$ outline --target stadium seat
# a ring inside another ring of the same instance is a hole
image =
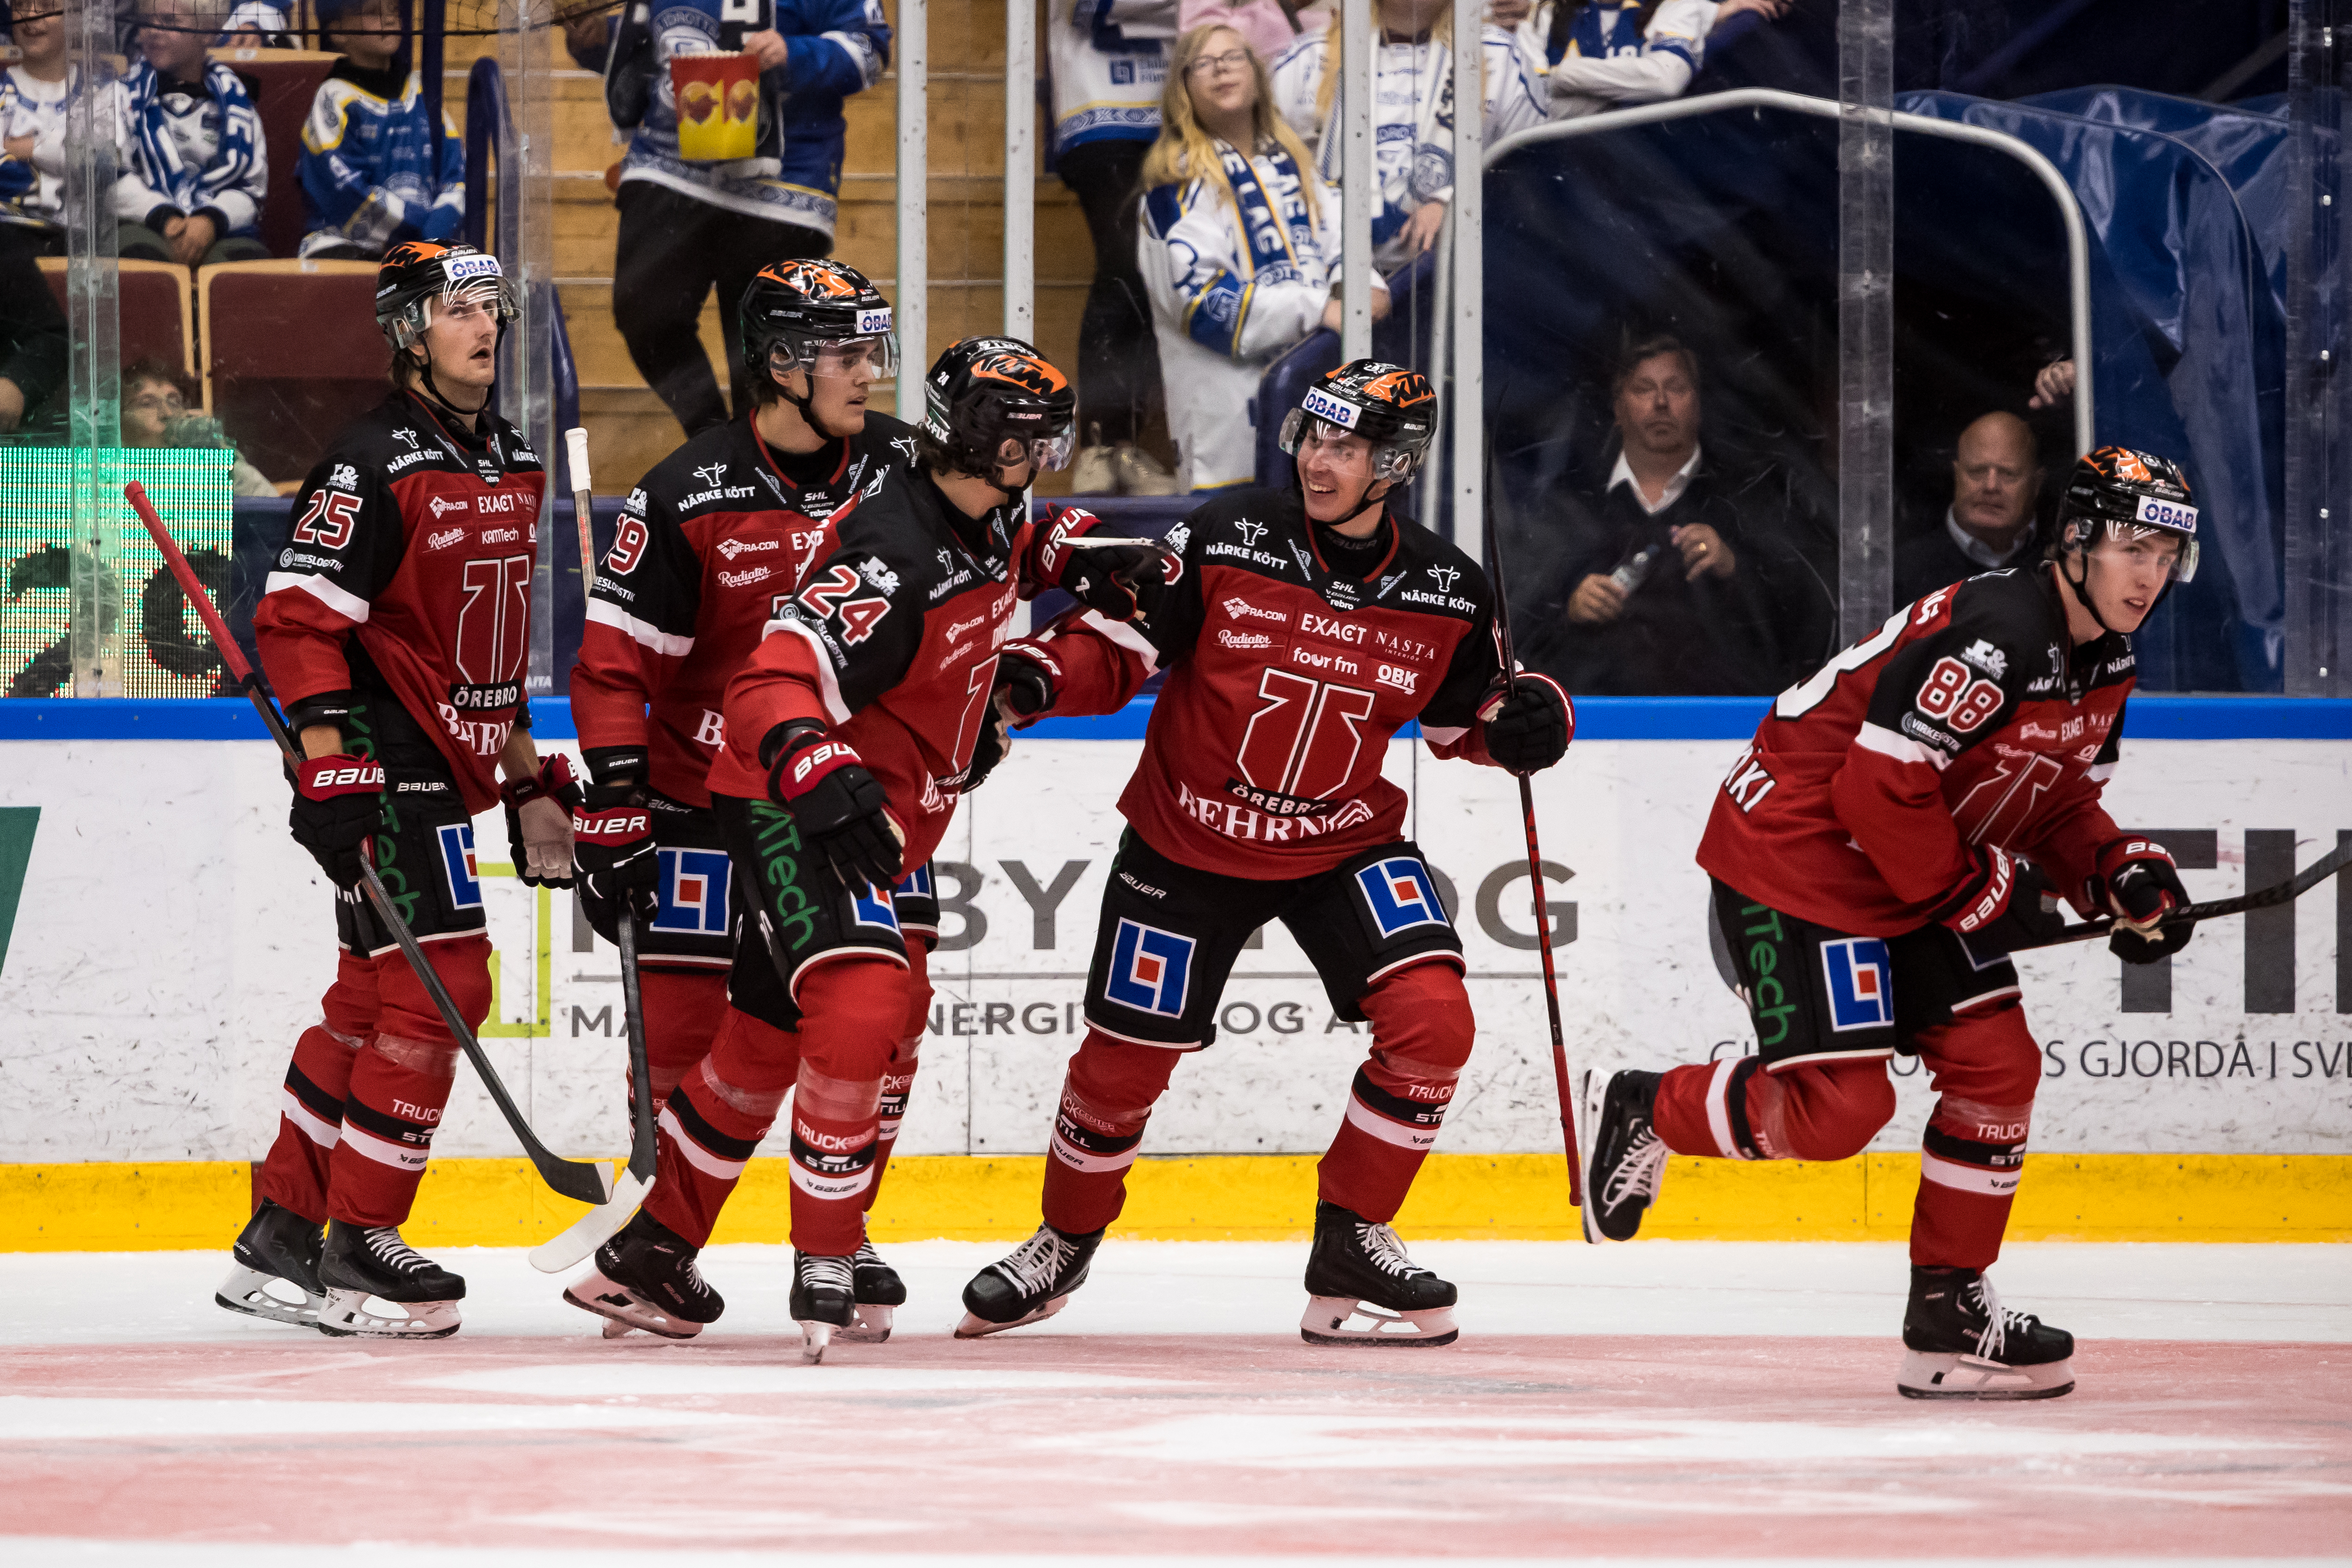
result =
[[[194,375],[196,358],[187,269],[171,263],[140,260],[120,261],[119,285],[120,354],[123,362],[152,357],[179,368],[184,375]],[[43,257],[37,262],[60,306],[71,317],[67,297],[67,260],[62,257]]]
[[[373,262],[270,260],[212,267],[197,275],[205,403],[248,459],[274,482],[300,479],[341,426],[386,396],[390,352],[373,318]]]
[[[268,177],[259,236],[274,256],[294,256],[306,226],[306,214],[298,176],[302,126],[318,90],[338,56],[331,52],[235,47],[213,49],[210,54],[246,78],[263,128],[268,164]]]
[[[1256,432],[1256,482],[1262,486],[1282,486],[1289,482],[1290,459],[1279,450],[1279,434],[1284,413],[1299,403],[1308,385],[1341,363],[1340,334],[1329,329],[1318,328],[1269,364],[1252,404]],[[1390,316],[1373,325],[1371,357],[1421,369],[1431,362],[1432,317],[1436,305],[1435,253],[1423,253],[1386,280],[1392,304]]]

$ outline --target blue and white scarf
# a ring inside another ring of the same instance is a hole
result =
[[[1253,276],[1278,267],[1297,267],[1297,254],[1290,231],[1295,227],[1304,230],[1308,221],[1296,166],[1288,155],[1276,148],[1265,154],[1278,174],[1286,176],[1283,210],[1276,211],[1274,198],[1263,188],[1249,160],[1229,145],[1219,142],[1221,164],[1240,212],[1243,233]]]
[[[219,61],[207,61],[204,82],[220,113],[218,149],[211,164],[199,172],[185,169],[159,97],[163,80],[151,64],[142,60],[125,79],[126,114],[145,182],[184,213],[193,214],[215,204],[220,193],[243,188],[249,179],[262,134],[257,114],[236,73]]]

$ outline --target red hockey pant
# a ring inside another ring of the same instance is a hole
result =
[[[1393,1219],[1436,1136],[1475,1039],[1475,1019],[1459,974],[1450,963],[1433,959],[1377,979],[1360,1003],[1372,1028],[1372,1046],[1354,1082],[1339,1127],[1318,1166],[1318,1197],[1378,1223]],[[1070,1061],[1046,1166],[1042,1210],[1047,1224],[1077,1235],[1101,1229],[1118,1216],[1125,1202],[1127,1172],[1136,1157],[1149,1115],[1184,1052],[1117,1040],[1091,1029]]]
[[[261,1172],[261,1195],[309,1220],[334,1219],[366,1227],[401,1224],[406,1219],[451,1088],[460,1048],[405,958],[397,949],[367,959],[341,953],[337,977],[321,1000],[324,1020],[299,1036],[281,1093],[279,1130]],[[491,1006],[488,936],[476,932],[425,943],[423,949],[470,1028],[478,1030]]]
[[[656,1107],[665,1102],[689,1071],[708,1055],[728,1010],[727,971],[724,967],[669,967],[644,961],[638,973],[651,1087]]]
[[[877,958],[850,957],[823,963],[803,973],[796,998],[803,1014],[796,1031],[781,1030],[730,1007],[724,1009],[709,1049],[664,1101],[660,1115],[656,1186],[645,1211],[695,1246],[705,1246],[727,1199],[790,1093],[793,1102],[789,1157],[793,1246],[812,1255],[849,1256],[864,1239],[864,1216],[877,1191],[915,1075],[931,995],[923,946],[916,942],[907,969]]]
[[[1986,1268],[1996,1260],[2019,1178],[2041,1066],[2041,1052],[2027,1030],[2022,1009],[2013,998],[1916,1035],[1916,1045],[1939,1098],[1923,1138],[1922,1170],[1911,1234],[1911,1259],[1916,1264]],[[1738,1158],[1841,1160],[1859,1153],[1894,1114],[1896,1096],[1884,1064],[1876,1061],[1791,1065],[1776,1074],[1759,1071],[1754,1058],[1673,1068],[1660,1084],[1654,1125],[1667,1146],[1676,1154]]]

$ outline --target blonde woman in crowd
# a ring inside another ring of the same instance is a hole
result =
[[[1249,405],[1267,364],[1320,326],[1339,326],[1339,193],[1318,175],[1306,145],[1275,111],[1265,68],[1234,29],[1210,24],[1185,34],[1176,44],[1162,99],[1160,132],[1144,163],[1139,264],[1150,300],[1171,423],[1186,488],[1200,490],[1255,483],[1255,442]],[[1375,319],[1387,314],[1387,289],[1375,279],[1370,304]]]
[[[1381,204],[1371,219],[1375,264],[1382,273],[1392,273],[1434,246],[1454,191],[1451,0],[1373,0],[1372,12],[1380,40],[1373,69],[1374,175]],[[1321,175],[1330,183],[1339,179],[1342,47],[1336,29],[1300,37],[1275,60],[1271,73],[1276,105],[1282,118],[1318,155]],[[1490,24],[1482,29],[1485,136],[1489,141],[1546,121],[1544,101],[1509,31]]]

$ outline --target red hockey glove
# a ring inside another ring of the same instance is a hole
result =
[[[1111,622],[1130,622],[1143,619],[1157,602],[1161,588],[1174,578],[1163,547],[1154,538],[1107,543],[1118,537],[1099,532],[1103,520],[1083,508],[1066,508],[1054,518],[1037,546],[1035,559],[1040,580],[1062,591]],[[1075,546],[1072,540],[1105,540],[1102,545]]]
[[[1487,756],[1508,771],[1523,778],[1559,763],[1571,741],[1574,724],[1573,706],[1563,688],[1547,675],[1522,673],[1507,686],[1499,675],[1479,709]]]
[[[534,779],[506,781],[501,790],[515,873],[528,886],[571,887],[573,881],[572,815],[583,799],[565,756],[556,753],[542,759],[541,771]]]
[[[903,838],[886,812],[887,794],[851,746],[829,737],[824,727],[809,720],[794,720],[776,727],[761,740],[761,756],[769,767],[769,797],[793,813],[803,842],[828,862],[845,884],[892,887],[901,875]]]
[[[1973,946],[2007,953],[2038,946],[2062,932],[2066,925],[2043,872],[2034,863],[1993,846],[1971,846],[1969,852],[1977,869],[1937,911],[1934,917],[1970,940]]]
[[[347,754],[335,754],[295,763],[292,771],[296,793],[289,813],[289,831],[294,840],[310,852],[339,890],[349,891],[362,880],[363,845],[382,821],[385,775],[380,763]]]
[[[2193,936],[2194,922],[2160,926],[2156,924],[2166,915],[2190,903],[2172,858],[2163,845],[2136,834],[2110,841],[2099,852],[2093,889],[2103,891],[2117,919],[2109,942],[2110,951],[2126,962],[2146,965],[2180,951]]]
[[[1025,638],[1008,642],[1002,651],[994,679],[993,696],[998,704],[1008,710],[1014,722],[1025,724],[1051,712],[1057,703],[1064,678],[1063,666],[1045,643]]]

